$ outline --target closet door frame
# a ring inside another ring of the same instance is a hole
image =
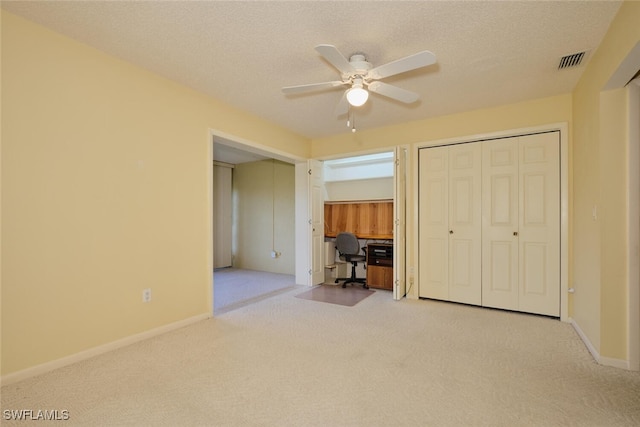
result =
[[[556,131],[560,132],[560,256],[560,320],[567,322],[571,320],[568,314],[569,276],[568,278],[569,260],[568,250],[569,240],[569,177],[568,136],[568,126],[567,122],[562,122],[533,127],[507,130],[491,133],[470,135],[424,142],[414,144],[412,150],[413,168],[413,183],[419,183],[419,173],[418,154],[420,149],[424,148],[456,144],[477,142],[499,138],[516,137],[531,134]],[[420,284],[419,249],[419,239],[414,239],[412,264],[416,267],[416,282]],[[414,229],[419,231],[419,213],[417,207],[419,203],[419,192],[418,185],[414,185],[413,192],[416,209],[414,217]],[[412,297],[418,298],[417,291]]]

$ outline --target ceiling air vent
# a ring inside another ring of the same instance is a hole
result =
[[[562,57],[558,66],[558,70],[579,66],[585,57],[587,52],[583,51],[578,53],[567,55]]]

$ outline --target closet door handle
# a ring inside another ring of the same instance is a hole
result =
[[[450,229],[449,234],[453,234],[454,232],[455,231],[451,230]]]
[[[513,231],[513,236],[518,236],[518,232],[516,230],[514,233]]]

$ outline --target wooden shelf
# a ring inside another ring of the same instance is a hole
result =
[[[330,237],[336,237],[339,232],[350,232],[355,234],[358,238],[369,239],[393,239],[393,201],[384,200],[382,201],[325,203],[324,208],[325,236]]]

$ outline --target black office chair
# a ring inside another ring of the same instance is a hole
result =
[[[356,278],[356,267],[358,262],[363,262],[366,260],[366,256],[360,254],[360,247],[359,242],[355,235],[351,233],[343,232],[337,235],[336,242],[336,249],[338,250],[340,259],[347,262],[351,262],[352,266],[351,277],[345,278],[336,278],[335,283],[344,280],[342,287],[345,288],[348,283],[361,283],[365,289],[369,289],[365,278]]]

